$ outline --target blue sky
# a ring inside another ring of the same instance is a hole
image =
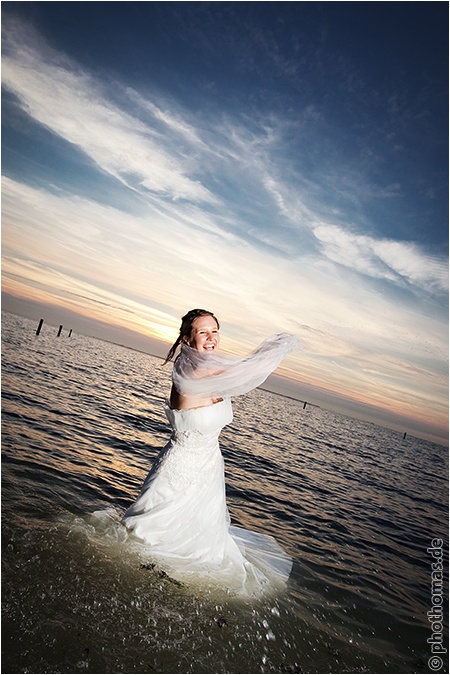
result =
[[[188,2],[2,2],[2,118],[2,267],[3,307],[34,317],[42,315],[80,330],[162,354],[176,335],[180,316],[193,306],[211,308],[221,320],[224,350],[247,353],[269,334],[288,330],[299,337],[304,349],[287,359],[282,370],[285,392],[421,435],[443,439],[447,435],[448,302],[448,4],[443,2]]]

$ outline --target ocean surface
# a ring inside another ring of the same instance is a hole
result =
[[[163,408],[170,386],[170,366],[163,367],[159,358],[79,334],[57,336],[57,328],[44,323],[40,336],[35,336],[37,322],[3,312],[2,321],[2,561],[3,572],[2,673],[401,673],[448,672],[448,657],[431,644],[432,567],[444,549],[447,578],[448,490],[448,448],[314,407],[260,389],[234,400],[234,421],[220,436],[225,460],[228,504],[233,524],[273,535],[295,560],[287,589],[279,595],[251,601],[180,586],[141,566],[139,557],[125,547],[119,530],[97,527],[91,513],[108,508],[119,517],[135,498],[155,456],[171,436]]]

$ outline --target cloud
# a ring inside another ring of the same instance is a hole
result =
[[[446,319],[441,306],[448,283],[446,258],[431,255],[415,243],[377,236],[375,226],[362,216],[362,199],[367,196],[390,200],[398,193],[399,186],[386,180],[387,188],[374,186],[354,171],[343,171],[334,161],[317,161],[312,172],[294,159],[290,144],[295,124],[270,114],[228,114],[197,119],[179,103],[94,77],[40,41],[37,35],[24,34],[22,25],[10,26],[4,41],[3,76],[5,88],[14,94],[21,111],[68,143],[67,157],[74,146],[97,164],[98,171],[125,186],[137,198],[132,213],[46,183],[43,175],[38,188],[4,176],[3,183],[3,275],[10,290],[32,288],[36,296],[111,323],[168,339],[176,334],[179,318],[190,306],[205,306],[218,312],[224,323],[224,348],[245,353],[270,333],[282,330],[295,332],[304,343],[304,351],[289,358],[288,366],[298,379],[383,406],[404,406],[415,415],[429,399],[436,409],[445,389]],[[310,148],[306,125],[323,123],[320,113],[306,108],[296,128],[306,153]]]
[[[313,232],[322,245],[322,251],[327,258],[358,272],[365,275],[398,283],[405,282],[429,292],[448,292],[448,265],[446,260],[424,254],[412,243],[401,242],[385,239],[378,239],[365,235],[354,234],[334,225],[319,225],[313,228]]]
[[[153,102],[148,100],[132,88],[128,87],[125,90],[129,101],[136,103],[136,112],[138,112],[139,108],[150,113],[152,119],[161,122],[163,126],[180,137],[185,139],[192,145],[198,146],[207,151],[207,147],[193,126],[189,124],[172,110],[164,109]]]
[[[5,53],[2,59],[2,85],[15,95],[23,110],[41,124],[84,152],[103,170],[131,189],[165,194],[174,199],[188,199],[194,202],[215,202],[213,195],[198,181],[187,176],[183,164],[183,157],[177,157],[174,151],[168,154],[155,133],[137,117],[129,114],[107,99],[98,82],[82,71],[65,57],[34,40],[31,46],[23,43],[20,32],[5,30],[4,45]]]
[[[247,339],[251,332],[263,336],[267,326],[304,331],[296,317],[308,317],[308,325],[316,330],[314,341],[305,333],[309,353],[326,354],[330,357],[356,354],[360,350],[377,352],[379,341],[384,341],[384,353],[393,339],[403,350],[413,334],[416,348],[441,334],[438,321],[430,336],[428,330],[433,320],[418,303],[413,314],[362,282],[357,285],[341,271],[315,257],[287,260],[266,251],[256,249],[234,237],[221,237],[221,231],[203,228],[193,229],[190,220],[170,218],[150,209],[143,215],[125,214],[119,210],[79,197],[61,194],[56,195],[21,184],[5,177],[3,181],[4,255],[4,274],[8,273],[11,260],[33,261],[40,266],[43,278],[49,269],[88,284],[92,293],[94,288],[104,288],[120,297],[122,303],[128,298],[139,298],[142,305],[150,305],[156,300],[167,307],[175,305],[181,310],[194,298],[222,307],[230,322]],[[58,287],[62,284],[53,276],[48,285]],[[351,327],[351,337],[347,331],[346,326]]]
[[[398,183],[379,188],[365,183],[352,172],[327,168],[313,179],[295,169],[291,158],[280,161],[282,149],[293,131],[292,124],[273,117],[229,118],[202,121],[201,131],[182,109],[150,100],[132,88],[99,80],[84,72],[64,55],[55,51],[22,24],[9,20],[5,31],[2,76],[4,86],[17,97],[20,107],[36,121],[78,148],[94,161],[101,170],[144,198],[160,214],[223,237],[235,237],[284,257],[323,256],[360,274],[387,281],[396,286],[438,294],[448,289],[446,260],[426,254],[416,244],[360,234],[354,220],[350,229],[345,220],[345,212],[334,206],[327,195],[331,193],[362,210],[356,194],[388,199],[398,192]],[[318,118],[313,106],[307,106],[297,125],[297,130],[310,120],[313,111],[314,125]],[[333,225],[333,211],[339,222]]]

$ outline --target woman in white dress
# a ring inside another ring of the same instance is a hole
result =
[[[263,382],[289,352],[299,346],[296,339],[289,334],[278,334],[267,340],[250,356],[243,358],[224,357],[216,354],[220,343],[219,322],[210,311],[195,309],[183,316],[179,337],[167,355],[166,363],[181,349],[174,362],[170,400],[164,408],[172,429],[171,439],[158,455],[135,503],[128,508],[123,519],[125,526],[142,541],[146,552],[156,561],[169,567],[171,574],[179,578],[214,582],[234,593],[258,595],[277,585],[286,583],[293,562],[272,537],[231,526],[225,496],[224,465],[218,441],[221,429],[232,421],[231,396],[246,393]]]

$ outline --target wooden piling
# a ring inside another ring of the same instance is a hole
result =
[[[71,337],[72,331],[72,329],[70,329],[68,336],[69,337]]]
[[[403,439],[406,439],[407,433],[406,431],[403,436]]]
[[[307,405],[307,403],[305,400],[303,407],[303,409],[305,409]]]
[[[40,333],[42,326],[44,322],[44,319],[40,319],[40,321],[38,327],[36,331],[36,332],[37,337]]]
[[[60,325],[59,328],[57,335],[57,337],[60,337],[63,327],[63,325]]]

